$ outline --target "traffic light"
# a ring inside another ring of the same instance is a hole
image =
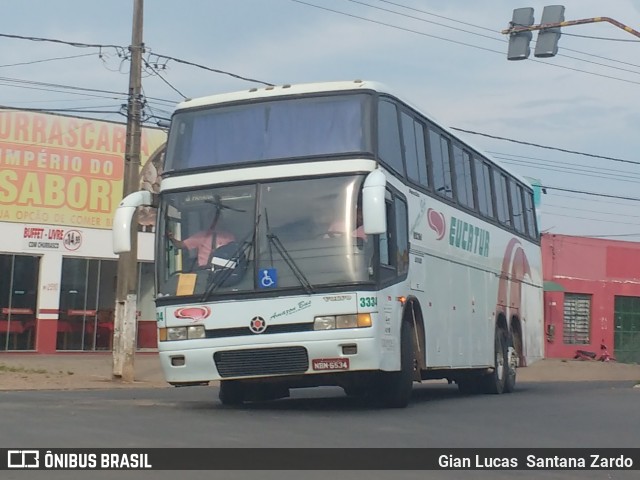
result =
[[[534,53],[535,57],[541,57],[543,58],[555,56],[558,50],[558,42],[561,35],[560,27],[555,27],[551,28],[543,29],[539,31]],[[561,5],[544,6],[541,22],[541,25],[555,23],[560,23],[564,21],[564,13],[565,7]]]
[[[528,58],[530,53],[530,42],[532,38],[532,33],[529,31],[525,31],[521,32],[513,32],[509,34],[508,55],[508,60],[523,60]],[[534,9],[530,7],[523,8],[518,8],[513,10],[513,15],[511,23],[512,27],[531,26],[534,22]]]

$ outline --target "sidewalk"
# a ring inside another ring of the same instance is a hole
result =
[[[0,390],[13,390],[54,389],[58,390],[119,388],[160,388],[171,387],[165,382],[161,369],[157,353],[137,353],[134,359],[135,381],[130,383],[112,379],[112,366],[113,358],[110,352],[106,353],[66,353],[49,355],[4,353],[0,354]]]
[[[137,353],[134,360],[135,380],[132,384],[112,380],[112,353],[69,353],[50,355],[3,353],[0,356],[0,390],[18,390],[49,389],[60,390],[120,388],[171,388],[164,380],[157,353]],[[640,385],[640,365],[609,362],[546,359],[535,363],[531,366],[518,369],[518,382],[591,381],[629,381]]]

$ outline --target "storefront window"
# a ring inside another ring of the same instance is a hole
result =
[[[0,351],[13,350],[33,350],[35,344],[37,293],[39,266],[39,257],[19,255],[0,255]]]
[[[57,350],[112,350],[117,276],[117,261],[76,258],[64,258],[63,261],[57,343]],[[153,299],[153,264],[140,264],[139,265],[138,310],[138,319],[155,319]],[[154,339],[145,342],[152,343],[151,347],[155,347],[155,322],[153,322],[153,331],[145,335]]]

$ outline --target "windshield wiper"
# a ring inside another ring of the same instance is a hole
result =
[[[271,232],[266,207],[265,210],[265,219],[267,231],[266,235],[270,248],[273,246],[298,280],[301,285],[307,294],[313,294],[314,291],[313,287],[303,272],[297,265],[276,234]],[[273,259],[271,258],[272,266],[273,264]],[[270,252],[270,257],[271,256],[271,249]]]

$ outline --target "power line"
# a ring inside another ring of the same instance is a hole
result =
[[[52,87],[77,91],[88,92],[102,93],[118,95],[122,96],[126,96],[128,94],[125,92],[121,92],[110,90],[73,86],[64,84],[60,84],[44,82],[14,78],[4,77],[0,77],[0,81],[12,83],[41,86]]]
[[[151,56],[172,61],[183,64],[196,67],[202,69],[216,73],[230,76],[234,78],[254,83],[258,83],[262,84],[266,86],[274,86],[274,84],[260,80],[247,77],[241,75],[226,71],[209,67],[189,61],[166,55],[157,53],[153,53]]]
[[[116,49],[118,56],[123,57],[127,56],[128,47],[111,44],[98,44],[79,42],[69,41],[58,39],[38,37],[7,34],[0,34],[0,37],[41,42],[48,42],[82,48],[97,48],[101,50],[107,48],[112,48]],[[196,63],[165,55],[154,53],[153,55],[158,58],[161,58],[196,67],[216,73],[227,75],[239,79],[255,83],[259,83],[268,86],[273,86],[273,84],[259,80],[247,77],[230,72],[201,65]]]
[[[557,161],[543,158],[502,152],[490,151],[485,152],[497,158],[505,160],[521,161],[525,164],[536,166],[540,164],[547,166],[558,166]],[[562,166],[572,167],[574,172],[577,170],[592,173],[603,173],[613,175],[636,176],[640,176],[640,173],[631,171],[609,168],[600,166],[592,167],[579,163],[567,162],[563,162]],[[524,160],[532,160],[531,162],[527,162]]]
[[[575,34],[565,33],[567,32],[562,32],[562,36],[570,36],[574,37],[590,39],[608,41],[623,42],[636,43],[640,43],[640,40],[630,39],[625,39],[605,37],[591,36]]]
[[[470,47],[476,49],[483,50],[503,55],[505,52],[498,51],[472,44],[446,38],[406,28],[375,20],[366,18],[356,15],[309,3],[299,0],[290,0],[293,2],[338,14],[349,17],[358,19],[372,23],[419,35],[437,39],[464,46]]]
[[[474,135],[477,135],[489,138],[525,145],[567,153],[608,160],[625,163],[640,165],[640,161],[635,161],[600,155],[566,149],[558,147],[553,147],[530,142],[523,141],[489,134],[455,127],[450,127],[451,129],[462,132]]]
[[[114,91],[75,86],[71,85],[40,82],[16,78],[0,77],[0,85],[33,90],[62,93],[76,95],[91,98],[104,98],[118,100],[125,100],[127,93]],[[175,106],[176,101],[155,97],[147,97],[147,101],[169,106]],[[37,102],[41,103],[53,101],[53,100],[40,100],[25,102],[28,103]],[[56,101],[78,101],[70,99],[68,100],[55,100]],[[95,94],[91,93],[83,93],[86,92],[96,92]],[[103,92],[106,95],[98,95]]]
[[[610,200],[602,199],[598,199],[584,198],[584,196],[577,196],[565,195],[555,192],[550,192],[549,195],[555,197],[567,198],[574,200],[579,200],[582,202],[596,202],[599,204],[604,203],[623,206],[625,207],[629,207],[638,208],[634,205],[630,205],[629,203],[615,202]]]
[[[158,77],[168,86],[177,93],[185,99],[187,99],[187,97],[174,86],[159,73],[158,69],[151,65],[143,58],[142,59],[142,60],[146,67],[148,68]]]
[[[0,85],[2,85],[17,88],[21,88],[31,90],[44,91],[48,92],[63,93],[71,95],[77,95],[89,98],[102,98],[117,99],[117,98],[110,96],[101,95],[84,93],[80,93],[72,91],[66,91],[58,89],[37,87],[16,85],[12,84],[2,83],[0,81]]]
[[[591,64],[621,71],[636,74],[640,74],[640,72],[635,70],[625,69],[627,68],[616,67],[597,62],[591,60],[587,60],[579,58],[574,56],[563,54],[557,54],[557,56],[568,58],[574,60],[580,61]],[[640,66],[635,65],[639,68]],[[604,56],[600,58],[605,58]],[[577,52],[580,53],[582,52]],[[547,62],[542,62],[545,63]]]
[[[609,215],[609,216],[613,215],[622,216],[629,218],[640,218],[640,215],[634,215],[626,213],[617,213],[609,211],[608,212],[597,210],[580,208],[578,207],[569,207],[562,205],[557,205],[545,202],[543,206],[544,211],[547,212],[547,207],[557,208],[565,210],[576,211],[581,211],[596,214]],[[599,220],[596,218],[589,218],[595,220]]]
[[[534,168],[546,171],[554,171],[564,173],[568,173],[588,177],[625,182],[634,183],[638,183],[640,179],[637,174],[629,173],[630,178],[617,174],[605,172],[599,172],[590,170],[578,169],[558,164],[551,165],[545,164],[537,164],[533,162],[528,162],[524,160],[510,159],[497,156],[497,159],[506,164]],[[572,166],[576,164],[568,164]]]
[[[503,42],[504,40],[482,34],[440,23],[428,20],[418,17],[398,12],[388,9],[372,5],[356,0],[345,0],[352,3],[358,4],[372,8],[378,10],[413,19],[443,27],[462,32],[478,36],[489,39]],[[418,10],[423,13],[427,13],[426,12]],[[445,17],[441,18],[447,18],[447,20],[452,20]],[[385,3],[391,3],[390,1]]]
[[[88,53],[90,54],[72,55],[74,56],[57,57],[30,61],[11,64],[0,65],[0,68],[20,66],[30,65],[47,62],[62,60],[72,59],[84,57],[98,55],[95,53]]]
[[[0,110],[5,111],[23,111],[41,113],[83,113],[106,114],[121,114],[120,110],[102,110],[71,108],[35,108],[19,107],[21,108],[2,106],[0,104]]]
[[[597,219],[588,217],[584,217],[572,215],[568,215],[555,213],[552,213],[552,215],[562,217],[583,220],[596,220],[603,223],[611,223],[623,225],[631,225],[638,226],[638,222],[628,222],[613,220]]]
[[[621,60],[613,59],[599,55],[591,53],[582,52],[577,50],[571,49],[562,46],[562,51],[568,51],[601,59],[616,63],[618,63],[635,67],[640,68],[640,65]],[[570,57],[573,58],[575,57]]]
[[[595,192],[577,190],[551,186],[543,185],[545,186],[540,185],[542,189],[562,191],[564,192],[579,193],[579,194],[597,196],[607,198],[621,199],[640,202],[640,198],[634,197],[629,197],[618,195],[607,194]]]
[[[583,237],[594,238],[598,238],[619,237],[625,237],[640,236],[640,233],[627,233],[625,234],[610,234],[590,235],[585,235],[587,234],[580,235]]]
[[[390,4],[396,6],[428,15],[438,18],[445,19],[452,22],[457,23],[488,31],[496,33],[496,30],[486,27],[466,22],[437,14],[397,3],[391,1],[385,0],[379,0],[380,2]]]
[[[84,48],[113,48],[117,50],[123,51],[127,51],[127,47],[111,44],[92,44],[80,42],[76,42],[57,39],[38,37],[17,35],[11,34],[4,34],[0,33],[0,37],[15,39],[26,40],[40,42],[46,42],[51,43],[62,44],[75,47]]]

